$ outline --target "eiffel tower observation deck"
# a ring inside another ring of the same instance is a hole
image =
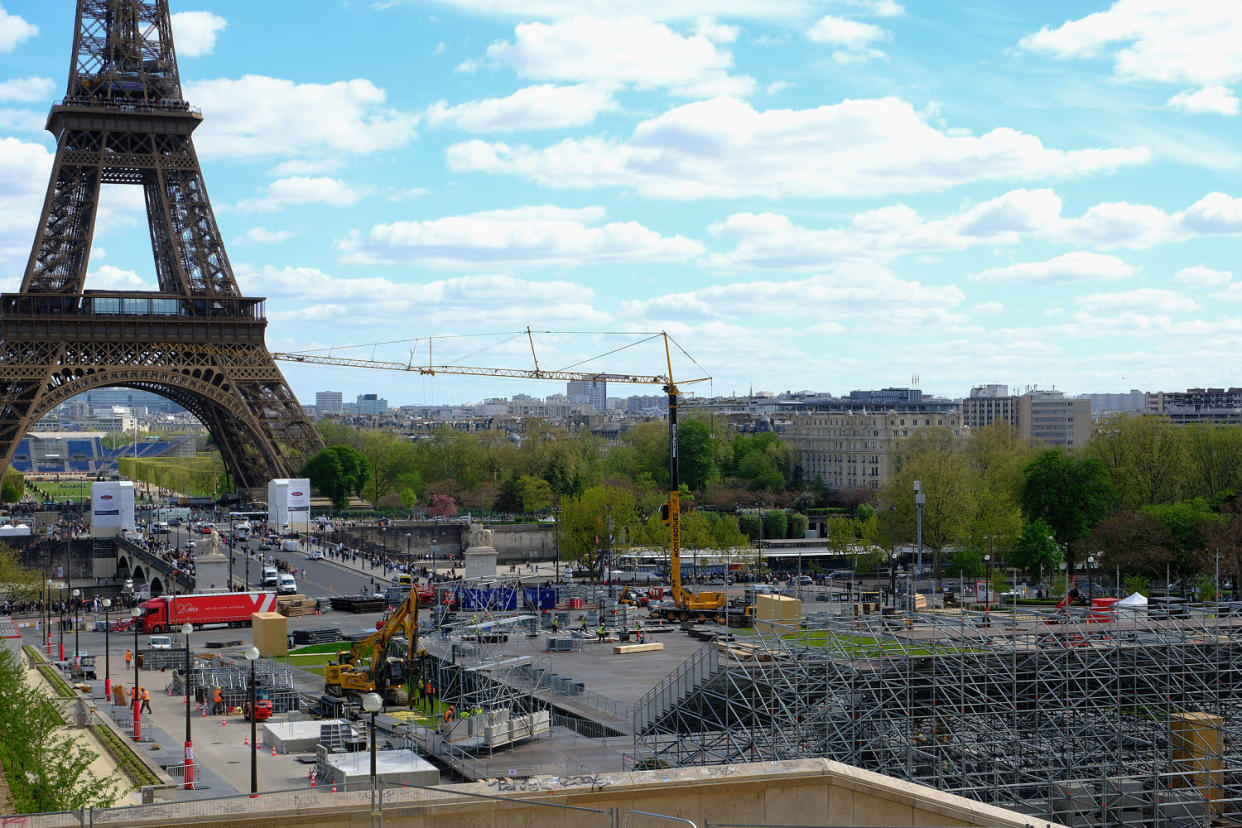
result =
[[[183,99],[167,0],[77,0],[73,54],[65,98],[52,107],[46,125],[58,144],[54,164],[20,293],[0,295],[0,457],[7,466],[19,441],[39,418],[74,395],[100,387],[128,387],[154,392],[179,404],[199,418],[217,441],[235,489],[257,491],[270,479],[292,475],[322,443],[265,346],[265,299],[241,295],[208,196],[191,135],[204,117]],[[103,184],[140,185],[144,193],[158,292],[85,290],[85,281]]]

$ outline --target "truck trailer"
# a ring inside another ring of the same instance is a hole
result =
[[[276,612],[276,594],[272,592],[236,592],[215,594],[163,596],[145,601],[140,605],[143,612],[139,619],[142,633],[155,634],[177,630],[186,622],[197,628],[208,625],[221,624],[231,627],[250,626],[253,612]]]

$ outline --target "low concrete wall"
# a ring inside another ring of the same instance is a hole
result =
[[[709,823],[911,826],[991,826],[995,828],[1021,828],[1032,825],[1062,827],[1016,813],[823,759],[807,759],[782,762],[516,780],[502,779],[430,789],[387,790],[383,807],[385,823],[410,828],[538,826],[542,828],[576,828],[618,825],[630,811],[644,811],[689,819],[699,826]],[[127,825],[231,826],[265,828],[277,822],[284,827],[360,828],[371,825],[368,792],[326,793],[320,789],[286,793],[161,807],[148,821],[139,809],[128,815]],[[565,805],[616,812],[617,816],[554,808],[545,805]]]

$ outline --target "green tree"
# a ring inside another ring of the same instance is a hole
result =
[[[61,735],[60,729],[64,723],[61,713],[45,692],[28,687],[18,656],[7,650],[0,650],[0,762],[3,766],[12,809],[23,814],[76,810],[87,807],[108,807],[116,800],[116,783],[110,778],[99,779],[90,772],[90,765],[98,756],[70,736]]]
[[[764,538],[770,540],[785,539],[787,528],[787,514],[782,510],[772,510],[762,513]]]
[[[1032,573],[1042,572],[1050,574],[1056,571],[1062,559],[1062,554],[1056,543],[1051,527],[1040,518],[1023,525],[1008,557],[1009,563]]]
[[[893,461],[894,470],[884,491],[884,502],[895,505],[900,535],[907,540],[913,540],[915,535],[916,514],[914,482],[919,481],[925,500],[923,511],[923,545],[932,551],[935,576],[939,585],[942,578],[943,550],[967,537],[976,507],[971,471],[966,460],[966,442],[947,427],[923,427],[896,445]]]
[[[986,568],[982,559],[982,554],[975,548],[960,547],[952,551],[946,565],[946,571],[951,577],[968,578],[977,578],[986,574]]]
[[[827,531],[829,546],[835,555],[843,556],[849,553],[851,548],[856,542],[858,534],[858,524],[856,520],[844,515],[835,515],[827,518]]]
[[[1180,578],[1189,578],[1197,568],[1198,560],[1202,560],[1206,539],[1212,535],[1212,527],[1228,523],[1226,518],[1211,511],[1205,500],[1196,499],[1175,503],[1144,506],[1141,512],[1157,521],[1163,529],[1168,562],[1173,573]]]
[[[628,489],[616,486],[598,485],[587,489],[579,496],[562,496],[559,524],[561,535],[561,553],[564,558],[577,563],[597,579],[601,576],[604,562],[614,551],[622,548],[639,523],[633,495]]]
[[[23,475],[10,467],[5,470],[3,482],[0,486],[0,502],[9,503],[19,502],[25,493],[25,479]]]
[[[1188,460],[1187,481],[1189,491],[1192,495],[1206,498],[1210,501],[1215,501],[1225,495],[1242,490],[1242,427],[1207,423],[1195,423],[1185,427]]]
[[[809,519],[805,514],[795,513],[789,516],[789,524],[788,533],[791,538],[799,539],[804,538],[809,525]]]
[[[1066,551],[1067,562],[1073,565],[1072,544],[1084,538],[1112,508],[1117,497],[1102,463],[1094,457],[1078,457],[1059,450],[1049,449],[1039,454],[1025,469],[1020,501],[1023,516],[1029,522],[1042,519],[1052,530],[1057,541]]]
[[[310,458],[301,470],[301,474],[310,479],[312,487],[331,499],[337,509],[347,508],[350,495],[358,492],[368,479],[370,470],[366,458],[353,447],[345,445],[335,445],[326,448]]]
[[[549,511],[556,502],[556,495],[548,481],[529,475],[523,475],[516,481],[522,512],[528,514],[539,513]]]
[[[677,438],[678,442],[679,470],[680,480],[694,490],[702,491],[717,474],[714,455],[715,449],[708,425],[700,420],[691,419],[679,424]]]
[[[42,578],[39,572],[22,566],[18,552],[7,544],[0,543],[0,584],[4,584],[10,599],[16,602],[33,601],[39,594],[42,584]]]
[[[759,539],[761,534],[762,520],[760,514],[751,512],[739,515],[738,524],[740,530],[751,543]]]
[[[1134,509],[1145,505],[1171,502],[1185,496],[1186,471],[1190,464],[1190,445],[1187,433],[1166,417],[1146,415],[1123,415],[1105,419],[1097,424],[1094,436],[1087,448],[1089,455],[1101,463],[1116,494],[1116,503],[1123,508]]]

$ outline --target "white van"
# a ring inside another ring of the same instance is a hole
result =
[[[264,589],[277,589],[279,578],[279,572],[275,567],[265,566],[262,571],[262,584]]]
[[[281,550],[287,552],[295,552],[299,551],[299,541],[296,539],[286,539],[282,541]]]
[[[296,581],[293,575],[289,574],[281,574],[278,579],[277,592],[281,594],[296,594],[298,590]]]

